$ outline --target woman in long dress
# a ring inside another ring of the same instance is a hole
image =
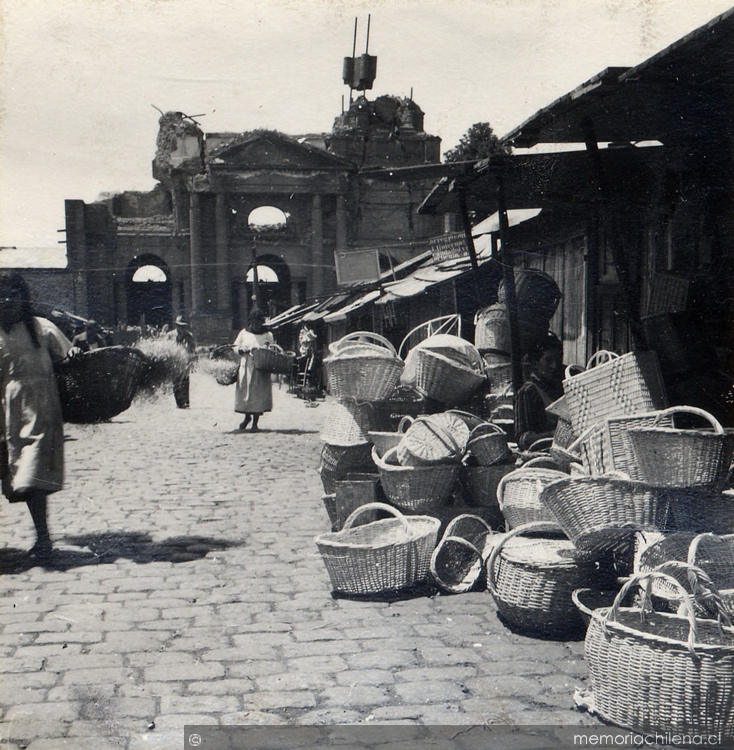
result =
[[[273,334],[265,327],[265,314],[255,307],[248,316],[248,326],[239,333],[233,345],[241,358],[237,378],[235,394],[235,412],[246,414],[238,428],[243,431],[252,421],[251,432],[259,431],[258,422],[262,413],[272,410],[272,385],[271,374],[255,370],[252,349],[274,344]]]
[[[28,287],[20,274],[0,271],[0,392],[2,428],[0,437],[3,441],[2,482],[3,493],[10,502],[26,502],[36,530],[37,540],[29,554],[39,560],[49,559],[52,547],[47,521],[47,496],[62,489],[64,466],[64,443],[63,418],[52,364],[76,352],[62,332],[49,320],[33,316]]]

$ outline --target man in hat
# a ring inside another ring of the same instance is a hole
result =
[[[182,315],[178,315],[175,320],[175,339],[176,343],[184,348],[188,354],[189,360],[194,356],[196,346],[194,337],[188,324]],[[182,409],[189,408],[189,373],[187,368],[186,372],[174,381],[173,386],[174,395],[177,407]]]

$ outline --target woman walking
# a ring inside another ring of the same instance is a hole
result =
[[[272,384],[271,375],[255,369],[252,349],[274,344],[273,334],[265,327],[265,315],[259,308],[253,308],[248,317],[248,327],[240,332],[234,343],[234,348],[241,357],[235,392],[235,412],[246,414],[239,426],[239,430],[245,430],[252,421],[251,432],[259,431],[258,422],[262,413],[272,410]]]
[[[1,424],[0,438],[3,442],[3,458],[1,468],[3,493],[10,502],[26,502],[36,530],[37,541],[28,554],[39,560],[48,560],[52,546],[47,521],[47,496],[62,488],[64,467],[63,418],[52,364],[78,351],[51,321],[33,316],[29,291],[24,279],[17,273],[2,270],[0,277],[0,413]]]

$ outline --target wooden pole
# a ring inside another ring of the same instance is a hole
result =
[[[260,308],[260,298],[259,281],[257,267],[257,260],[256,241],[253,235],[252,257],[253,283],[252,300],[254,308]]]
[[[473,239],[471,222],[467,209],[465,187],[463,186],[458,189],[458,204],[462,222],[463,230],[468,251],[471,264],[475,290],[476,302],[481,303],[480,279],[479,274],[479,266]]]
[[[505,300],[509,324],[510,338],[510,353],[512,369],[512,378],[513,390],[516,395],[523,384],[522,367],[522,353],[520,339],[520,332],[514,274],[513,255],[509,240],[509,225],[505,197],[503,176],[501,171],[496,174],[497,182],[497,199],[501,247],[501,258],[503,273]]]

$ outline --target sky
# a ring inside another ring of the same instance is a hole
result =
[[[412,97],[425,113],[425,131],[441,137],[443,151],[453,148],[472,123],[488,121],[500,136],[606,67],[637,64],[732,6],[728,0],[334,0],[0,0],[0,266],[64,266],[64,199],[96,200],[105,193],[154,188],[151,171],[160,111],[175,110],[196,116],[205,132],[242,132],[259,128],[274,129],[292,135],[330,131],[350,93],[341,80],[342,58],[352,53],[355,17],[358,21],[357,54],[365,52],[367,19],[370,13],[369,53],[378,56],[377,78],[368,99],[387,94]]]

